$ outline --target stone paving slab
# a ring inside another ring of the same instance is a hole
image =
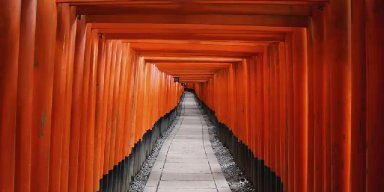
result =
[[[211,173],[196,173],[198,174],[190,173],[163,173],[162,176],[162,181],[200,181],[213,181],[213,178]]]
[[[229,192],[230,189],[215,155],[212,149],[208,133],[208,127],[204,120],[202,115],[196,103],[192,94],[187,93],[183,103],[182,115],[177,118],[177,122],[174,130],[164,143],[158,157],[152,170],[145,188],[145,192],[214,192]]]
[[[162,181],[164,180],[160,181],[159,189],[163,188],[172,189],[216,189],[216,186],[214,181]]]
[[[158,192],[217,192],[217,189],[187,189],[183,188],[179,189],[173,189],[165,188],[163,189],[159,189]]]

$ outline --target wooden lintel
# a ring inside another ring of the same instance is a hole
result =
[[[195,15],[167,15],[137,14],[130,15],[88,15],[86,19],[88,23],[140,23],[163,24],[198,24],[221,25],[238,25],[255,26],[298,27],[306,27],[308,22],[308,18],[304,16],[289,16],[267,15],[219,15],[215,14]]]

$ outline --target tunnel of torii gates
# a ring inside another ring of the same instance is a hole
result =
[[[185,87],[193,89],[203,105],[213,112],[221,127],[225,127],[227,136],[236,138],[236,146],[243,145],[250,153],[241,153],[237,159],[256,159],[243,166],[256,187],[264,186],[263,191],[282,190],[292,192],[316,191],[329,192],[378,192],[384,189],[384,0],[262,0],[246,1],[212,0],[176,1],[167,0],[1,0],[0,5],[0,94],[1,107],[0,134],[0,192],[23,191],[43,192],[48,191],[98,191],[104,179],[118,167],[133,174],[142,160],[142,151],[147,149],[145,139],[151,130],[171,121]],[[271,174],[282,182],[282,188],[274,188]],[[111,179],[129,179],[125,173]]]

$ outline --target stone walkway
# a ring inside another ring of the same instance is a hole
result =
[[[144,191],[147,192],[198,192],[229,192],[231,191],[223,174],[220,166],[213,151],[209,140],[208,127],[204,120],[201,112],[194,98],[193,94],[187,92],[184,100],[182,104],[183,108],[181,115],[176,119],[177,123],[173,132],[168,137],[164,143],[155,163],[153,167]]]

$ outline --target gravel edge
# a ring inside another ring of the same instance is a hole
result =
[[[246,177],[242,171],[237,165],[229,150],[225,147],[223,145],[217,136],[216,127],[209,121],[206,115],[205,119],[208,125],[208,129],[209,137],[213,150],[217,158],[222,170],[232,192],[252,192],[256,191],[252,183],[247,180]]]
[[[143,192],[144,190],[153,166],[155,163],[158,155],[161,149],[163,144],[171,133],[173,132],[176,125],[178,121],[178,116],[172,123],[170,127],[163,134],[159,139],[157,139],[156,143],[151,153],[148,157],[144,162],[140,169],[140,171],[135,175],[134,179],[131,183],[129,188],[129,192]]]

